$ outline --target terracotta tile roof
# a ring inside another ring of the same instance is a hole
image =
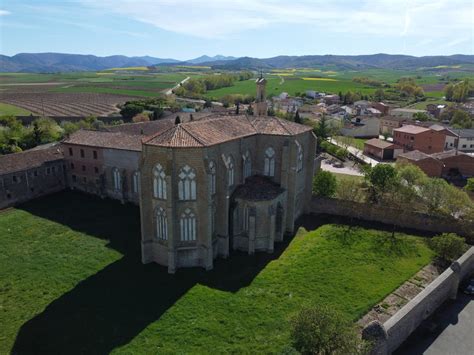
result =
[[[255,175],[247,178],[244,184],[238,186],[233,195],[234,198],[238,198],[251,201],[271,200],[277,197],[286,190],[267,177]]]
[[[406,125],[399,128],[394,129],[394,131],[405,133],[414,134],[418,134],[423,132],[430,131],[430,129],[424,127],[412,125]]]
[[[23,152],[4,155],[0,156],[0,175],[17,172],[39,167],[45,163],[63,159],[63,154],[57,145],[44,149],[27,150]]]
[[[374,139],[367,140],[364,144],[365,144],[376,147],[382,149],[393,148],[397,147],[391,142],[387,141],[376,138],[372,138]]]
[[[400,154],[398,157],[406,158],[406,159],[414,161],[418,161],[431,158],[430,155],[427,154],[417,150],[413,150],[415,151],[412,151]]]
[[[169,147],[190,147],[209,146],[241,138],[259,134],[280,135],[291,136],[305,132],[310,131],[311,127],[273,117],[240,115],[236,116],[217,116],[206,117],[200,120],[190,122],[182,123],[175,127],[165,131],[161,132],[150,138],[142,140],[145,144]]]
[[[99,131],[85,130],[79,130],[63,140],[63,143],[103,148],[107,148],[136,151],[141,151],[141,140],[143,136],[127,134],[120,132]]]

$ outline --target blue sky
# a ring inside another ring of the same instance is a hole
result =
[[[281,55],[328,54],[365,54],[382,53],[420,55],[474,54],[474,0],[301,0],[297,1],[265,0],[132,0],[0,0],[0,54],[11,55],[22,52],[56,52],[104,55],[122,54],[132,56],[150,55],[163,58],[190,59],[204,54],[213,55],[218,54],[238,56],[269,57]]]

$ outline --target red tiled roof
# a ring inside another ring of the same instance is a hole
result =
[[[141,151],[141,140],[143,136],[127,134],[120,132],[97,131],[87,130],[79,130],[63,140],[63,143],[95,147],[137,151]]]
[[[430,131],[430,129],[424,127],[412,125],[406,125],[399,128],[394,129],[394,131],[405,133],[414,134],[418,134],[423,132]]]
[[[160,133],[150,138],[142,140],[145,144],[168,147],[190,147],[209,146],[233,140],[258,134],[279,135],[291,136],[305,132],[310,131],[311,127],[273,117],[240,115],[238,116],[219,116],[207,117],[197,121],[182,123],[170,129]]]
[[[364,144],[370,145],[381,149],[394,148],[398,147],[393,144],[393,142],[391,142],[383,140],[376,138],[372,138],[374,139],[366,140]]]
[[[63,154],[57,145],[44,149],[29,150],[22,152],[0,156],[0,175],[17,172],[39,167],[44,163],[63,159]]]

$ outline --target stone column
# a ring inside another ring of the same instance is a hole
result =
[[[176,206],[176,202],[178,199],[178,191],[174,187],[173,183],[177,180],[177,173],[174,165],[175,155],[173,150],[169,149],[167,152],[167,166],[166,168],[167,172],[166,176],[167,192],[167,200],[166,204],[167,208],[168,224],[168,258],[167,262],[168,266],[168,273],[173,274],[175,273],[177,266],[177,259],[176,242],[180,235],[178,231],[179,229],[179,218]]]

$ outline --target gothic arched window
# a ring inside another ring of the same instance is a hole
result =
[[[158,164],[154,167],[153,172],[153,193],[155,198],[163,199],[167,199],[167,194],[166,175],[163,168],[160,164]]]
[[[113,168],[112,170],[114,189],[117,191],[121,191],[122,189],[122,180],[120,172],[118,168]]]
[[[180,172],[178,176],[179,178],[178,186],[179,200],[196,200],[196,174],[193,168],[187,165],[180,169]]]
[[[243,177],[244,181],[247,177],[251,176],[251,157],[249,151],[247,150],[243,156]]]
[[[273,148],[272,147],[268,147],[265,151],[264,166],[264,175],[267,176],[273,177],[275,173],[275,152]]]
[[[159,207],[158,207],[156,211],[156,235],[158,239],[163,240],[167,240],[168,238],[168,226],[166,212],[163,208]]]
[[[138,192],[139,194],[140,184],[140,173],[137,171],[135,171],[132,176],[132,183],[133,193],[137,194]]]
[[[180,220],[180,232],[181,240],[184,241],[192,241],[196,240],[196,217],[192,210],[188,208],[182,214]]]
[[[209,164],[210,191],[212,195],[216,193],[216,166],[214,162],[215,161],[210,161]]]
[[[297,170],[298,172],[302,170],[303,168],[303,149],[301,145],[296,140],[297,150]]]

